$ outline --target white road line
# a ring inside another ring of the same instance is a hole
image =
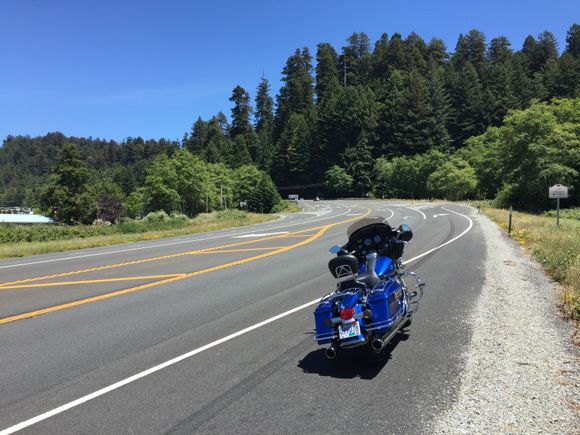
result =
[[[316,304],[321,300],[318,298],[258,323],[217,340],[141,372],[75,400],[32,418],[0,431],[0,435],[8,435],[28,427],[101,396],[182,361],[200,353],[238,337],[296,312]],[[425,256],[455,241],[470,231],[473,225],[473,221],[465,215],[443,207],[447,211],[454,213],[467,219],[470,222],[468,228],[459,235],[444,243],[417,256],[403,262],[403,264],[407,264]]]
[[[415,211],[419,213],[423,216],[423,219],[427,219],[427,216],[420,210],[416,208],[406,207],[405,208]]]
[[[170,246],[216,239],[228,237],[238,234],[239,235],[257,231],[255,228],[244,232],[223,234],[218,236],[195,239],[191,239],[157,244],[153,245],[141,246],[130,248],[88,254],[50,259],[24,263],[20,263],[0,266],[1,269],[13,268],[48,263],[65,261],[91,257],[121,253],[126,252]],[[291,224],[270,227],[264,228],[269,230],[274,229],[285,228],[293,226],[303,225],[346,215],[353,209],[349,208],[344,212],[336,215],[324,217],[316,219],[302,221]]]
[[[288,231],[281,231],[279,232],[273,232],[256,234],[256,233],[247,234],[235,236],[232,238],[244,238],[263,237],[273,235],[286,234],[290,232]]]
[[[386,220],[391,219],[394,215],[395,214],[393,210],[389,209],[385,209],[383,210],[388,211],[392,214],[390,216],[385,218]]]
[[[452,213],[456,214],[465,218],[469,221],[469,225],[467,229],[457,236],[442,244],[423,253],[417,256],[403,262],[403,264],[407,264],[411,262],[421,258],[447,245],[453,242],[461,237],[471,230],[473,226],[473,221],[467,216],[455,211],[448,209],[443,206],[442,208]]]
[[[0,435],[7,435],[23,429],[89,401],[131,383],[156,372],[180,362],[202,352],[245,334],[303,309],[314,304],[319,302],[319,297],[317,299],[292,309],[229,335],[186,353],[160,364],[87,395],[23,422],[0,431]]]

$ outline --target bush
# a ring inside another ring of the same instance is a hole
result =
[[[560,212],[560,217],[564,219],[571,219],[580,220],[580,207],[571,207],[573,208],[565,209],[561,209]],[[548,210],[543,213],[543,216],[554,217],[556,217],[557,213],[557,210]]]
[[[142,220],[144,223],[161,222],[169,221],[170,220],[170,216],[163,210],[158,210],[160,211],[151,212],[145,216]]]

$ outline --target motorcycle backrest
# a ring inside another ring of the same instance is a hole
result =
[[[398,236],[398,240],[407,242],[411,240],[413,236],[412,230],[408,224],[402,224],[397,228]]]
[[[359,262],[357,258],[353,255],[348,254],[336,257],[330,260],[328,264],[330,272],[335,278],[339,279],[347,277],[352,277],[358,273],[359,269]]]

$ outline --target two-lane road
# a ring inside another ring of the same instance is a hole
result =
[[[470,218],[474,210],[455,205],[389,203],[381,201],[311,202],[304,213],[261,225],[193,236],[0,262],[0,431],[19,429],[33,433],[140,433],[245,432],[256,433],[337,432],[356,428],[368,432],[427,432],[432,419],[453,400],[462,367],[462,354],[471,334],[464,320],[482,285],[485,245],[477,225]],[[330,362],[313,339],[313,312],[315,300],[335,285],[327,269],[329,246],[345,242],[347,224],[368,214],[385,216],[393,226],[409,222],[416,235],[404,254],[409,269],[417,272],[429,283],[420,309],[407,333],[398,335],[379,364],[370,365],[359,352],[346,352]]]

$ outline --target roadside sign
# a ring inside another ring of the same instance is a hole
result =
[[[556,185],[549,187],[549,198],[552,199],[561,199],[568,198],[568,187],[560,184],[556,184]]]
[[[289,200],[297,200],[299,199],[299,195],[297,194],[289,194],[288,197]]]

